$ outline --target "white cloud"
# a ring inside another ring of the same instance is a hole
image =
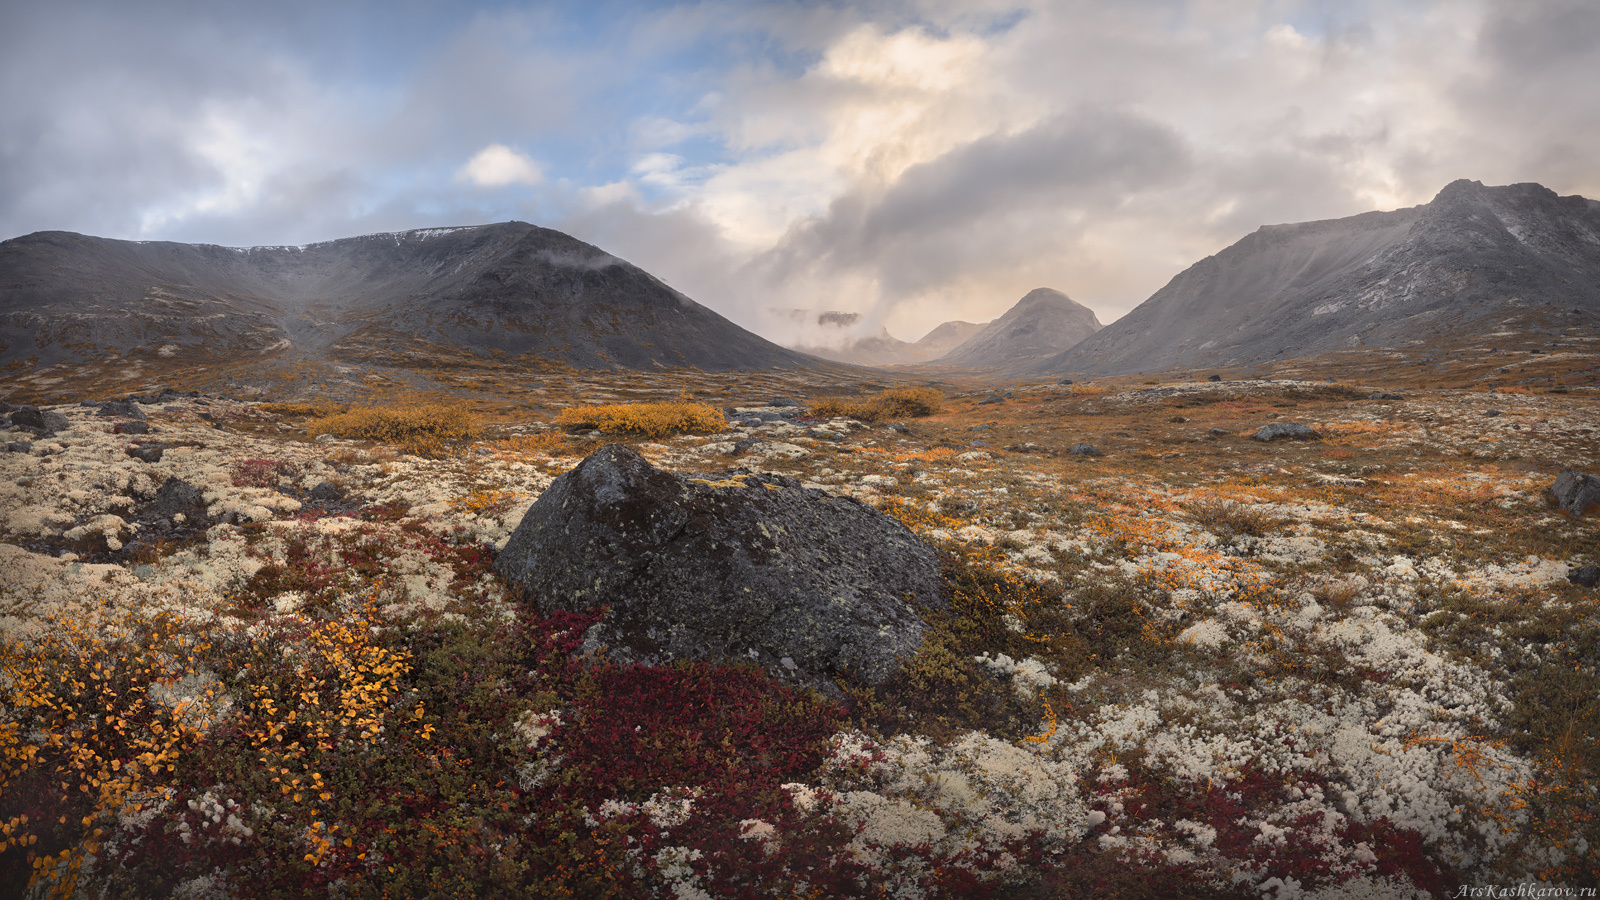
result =
[[[536,186],[544,182],[544,177],[540,166],[529,156],[517,152],[502,144],[491,144],[477,153],[457,173],[457,179],[481,187],[502,187],[514,184]]]

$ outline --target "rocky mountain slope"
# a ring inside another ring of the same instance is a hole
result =
[[[1053,354],[1076,345],[1103,328],[1093,311],[1073,301],[1065,294],[1049,288],[1038,288],[1030,292],[1008,311],[939,360],[941,364],[980,368],[1007,368],[1026,361]]]
[[[1492,347],[1498,323],[1509,317],[1533,315],[1555,329],[1588,322],[1600,328],[1600,202],[1577,196],[1561,197],[1536,183],[1491,187],[1461,179],[1445,187],[1430,203],[1411,208],[1308,223],[1266,226],[1224,250],[1191,266],[1133,311],[1083,343],[1031,367],[1031,374],[1124,373],[1183,367],[1246,365],[1362,347],[1391,347],[1413,342],[1479,336]]]
[[[362,360],[440,347],[595,369],[640,369],[693,366],[708,370],[752,370],[812,365],[816,361],[752,335],[639,268],[565,234],[519,221],[491,225],[376,234],[295,247],[234,248],[161,242],[129,242],[47,231],[0,243],[0,366],[36,368],[61,363],[149,357],[227,359],[287,353],[319,360]]]

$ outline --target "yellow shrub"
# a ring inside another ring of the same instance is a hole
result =
[[[424,403],[389,407],[366,407],[328,416],[310,425],[307,433],[313,436],[327,433],[342,437],[375,440],[393,444],[414,455],[433,457],[452,455],[456,443],[477,439],[481,429],[472,414],[462,407],[443,403]]]
[[[337,412],[337,406],[326,402],[309,403],[273,402],[259,405],[262,411],[278,415],[298,417],[323,417],[332,415]]]
[[[811,415],[823,418],[848,417],[867,422],[875,422],[887,419],[923,417],[937,413],[942,407],[943,395],[937,389],[926,387],[908,387],[885,390],[859,403],[850,403],[834,398],[824,398],[813,402],[810,408]]]
[[[619,404],[568,408],[557,415],[558,424],[570,428],[596,429],[609,434],[633,434],[654,438],[690,433],[709,434],[726,429],[726,421],[720,410],[704,404],[681,402]]]

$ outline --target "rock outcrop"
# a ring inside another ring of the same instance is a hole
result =
[[[626,445],[610,445],[596,452],[554,482],[530,508],[494,564],[497,573],[529,589],[543,608],[577,610],[611,607],[594,638],[620,657],[655,663],[675,658],[751,658],[777,673],[820,684],[840,676],[871,684],[885,680],[920,644],[926,626],[922,614],[946,606],[936,551],[897,521],[853,499],[833,496],[781,476],[737,471],[719,476],[683,476],[659,470]]]

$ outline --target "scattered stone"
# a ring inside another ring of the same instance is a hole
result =
[[[319,435],[314,439],[316,443],[323,444],[328,444],[335,441],[335,437],[330,433],[324,433]]]
[[[1221,375],[1213,374],[1208,377],[1208,381],[1213,383],[1222,381]]]
[[[788,656],[797,676],[825,686],[833,675],[879,684],[919,647],[926,625],[920,613],[947,607],[936,550],[895,520],[856,500],[802,487],[795,479],[743,470],[698,479],[657,470],[630,447],[612,443],[556,479],[529,510],[494,563],[497,573],[529,589],[544,609],[585,610],[604,605],[611,610],[589,637],[622,658],[657,664],[675,658],[726,658],[753,655],[773,670]]]
[[[1481,414],[1485,417],[1497,417],[1503,415],[1503,411],[1496,409],[1490,409],[1485,411]]]
[[[819,439],[828,441],[839,442],[845,440],[845,435],[823,428],[814,428],[809,431],[810,435]]]
[[[1583,515],[1592,507],[1600,506],[1600,477],[1567,469],[1558,475],[1549,492],[1556,506],[1574,515]]]
[[[1086,443],[1077,443],[1072,446],[1069,451],[1070,455],[1083,456],[1101,456],[1102,452],[1096,446]]]
[[[1405,399],[1401,394],[1378,391],[1373,393],[1369,397],[1370,400],[1383,401],[1400,401]]]
[[[1276,419],[1280,417],[1280,414],[1276,413],[1270,413],[1266,415],[1266,419]]]
[[[321,481],[309,491],[309,497],[314,500],[325,502],[335,502],[344,499],[344,491],[330,481]]]
[[[955,459],[959,462],[969,463],[985,461],[994,459],[992,454],[984,451],[979,450],[966,452],[958,455]]]
[[[1281,438],[1296,440],[1311,440],[1320,439],[1320,435],[1313,429],[1303,424],[1284,422],[1264,426],[1252,435],[1253,440],[1268,442]]]
[[[152,445],[141,445],[127,448],[126,453],[130,457],[149,463],[155,463],[160,461],[164,453],[165,447]]]
[[[11,453],[30,453],[34,446],[32,442],[26,441],[12,441],[7,444],[7,451]]]
[[[909,434],[912,430],[902,423],[896,422],[892,422],[885,425],[886,430],[892,432],[902,434]]]
[[[1570,570],[1567,577],[1570,582],[1586,588],[1594,588],[1600,585],[1600,566],[1591,565]]]
[[[64,415],[53,411],[43,410],[31,405],[22,405],[14,410],[9,417],[12,425],[31,430],[41,436],[48,436],[60,431],[70,428],[70,423]]]
[[[114,425],[112,430],[114,434],[129,434],[140,435],[150,433],[151,429],[147,422],[134,420],[135,421],[119,422]]]
[[[108,401],[100,403],[97,415],[103,417],[120,417],[138,420],[147,420],[146,414],[139,408],[138,404],[131,400],[122,401]]]
[[[1227,430],[1219,427],[1214,427],[1209,430],[1208,434],[1215,437],[1226,436],[1231,433]]]
[[[155,497],[140,510],[140,519],[168,521],[181,514],[194,522],[203,519],[207,505],[202,491],[191,483],[175,477],[169,477],[158,490]]]

